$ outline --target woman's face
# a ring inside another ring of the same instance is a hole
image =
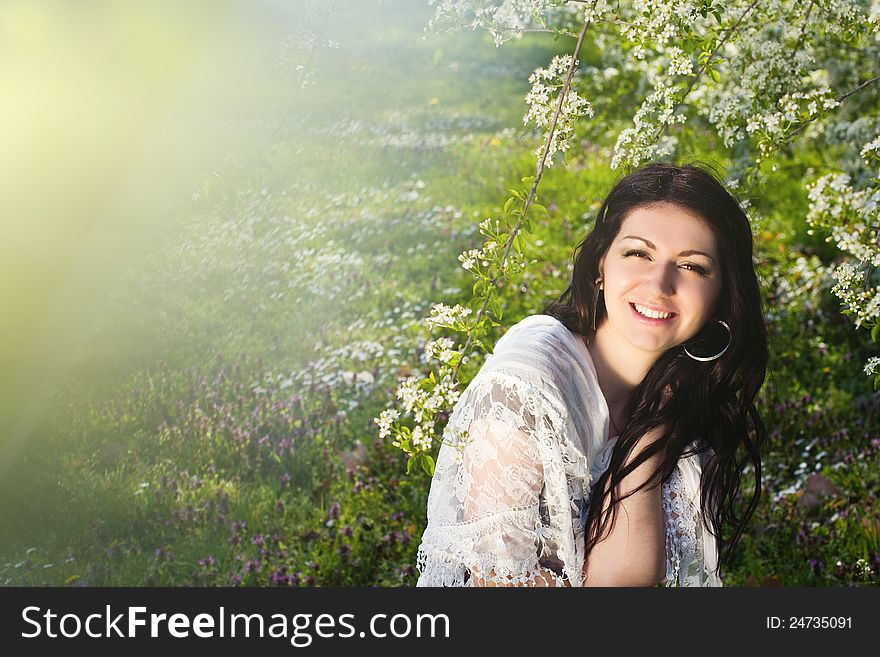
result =
[[[598,265],[604,280],[604,296],[607,313],[598,328],[598,332],[607,331],[622,348],[625,343],[659,357],[662,353],[689,340],[710,320],[722,287],[722,275],[718,249],[712,229],[705,221],[688,209],[667,203],[638,208],[625,218],[617,235]]]

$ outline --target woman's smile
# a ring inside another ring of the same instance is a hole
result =
[[[646,305],[633,303],[631,301],[630,306],[638,319],[649,325],[660,326],[664,326],[669,324],[677,317],[676,313],[660,311]]]

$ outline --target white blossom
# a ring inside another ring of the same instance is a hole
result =
[[[379,427],[379,439],[384,438],[391,434],[391,424],[400,417],[400,413],[397,409],[391,408],[382,411],[377,419],[376,417],[374,421]]]
[[[424,319],[425,324],[431,329],[437,327],[454,328],[460,323],[464,322],[472,312],[471,308],[464,307],[458,304],[451,306],[442,303],[438,303],[433,305],[430,311],[430,316]]]
[[[564,152],[568,150],[575,131],[575,125],[580,116],[592,116],[594,111],[590,102],[579,96],[572,81],[561,107],[559,108],[559,97],[573,59],[571,55],[554,57],[547,68],[537,68],[528,79],[533,85],[525,100],[529,109],[523,119],[524,124],[533,123],[539,128],[544,129],[544,141],[545,143],[554,117],[559,109],[559,114],[547,151],[546,166],[552,166],[552,158],[558,152]],[[545,147],[543,143],[536,151],[537,156],[542,157]]]
[[[431,447],[433,443],[433,436],[428,432],[423,430],[422,426],[417,426],[413,428],[412,435],[412,443],[414,448],[418,451],[428,451]]]
[[[412,412],[415,407],[421,398],[421,392],[419,388],[419,382],[416,377],[410,376],[400,383],[397,390],[397,398],[402,402],[404,409],[408,412]]]
[[[669,155],[673,152],[678,138],[668,134],[657,140],[661,125],[671,125],[684,122],[687,118],[682,114],[675,113],[677,98],[676,89],[669,79],[661,78],[656,81],[653,91],[642,104],[634,116],[633,127],[625,129],[619,134],[610,168],[615,169],[625,162],[635,167],[643,161]]]
[[[450,364],[461,353],[454,349],[454,344],[451,338],[442,337],[435,340],[431,340],[426,343],[424,350],[425,361],[435,359],[444,364]]]

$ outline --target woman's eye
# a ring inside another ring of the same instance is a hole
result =
[[[701,266],[691,263],[685,263],[681,266],[687,270],[696,273],[701,276],[707,276],[708,272]],[[624,253],[624,257],[635,256],[641,258],[649,258],[649,254],[647,252],[639,250],[629,250]]]
[[[706,270],[701,266],[690,263],[685,263],[683,266],[687,268],[691,271],[695,272],[702,276],[706,276],[707,274]]]

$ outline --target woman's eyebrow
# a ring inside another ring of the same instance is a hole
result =
[[[686,256],[698,254],[706,257],[714,263],[714,258],[708,254],[704,252],[696,250],[685,250],[678,255],[682,256]],[[625,236],[620,239],[634,239],[643,241],[650,249],[655,249],[656,251],[656,246],[650,241],[645,238],[637,236]]]

